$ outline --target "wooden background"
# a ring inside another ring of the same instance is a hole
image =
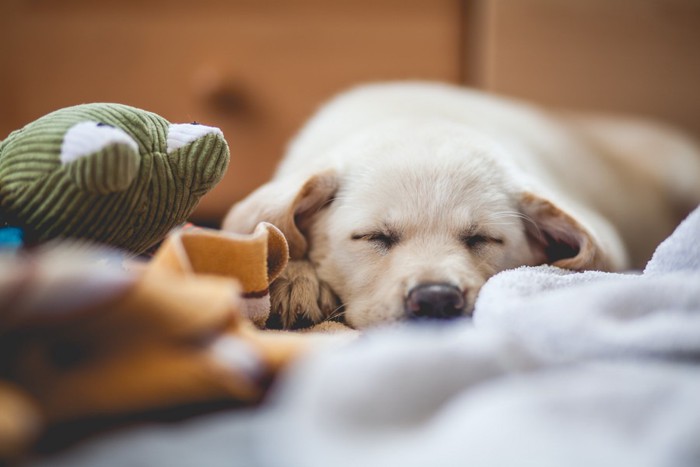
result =
[[[216,225],[231,204],[268,179],[289,138],[322,102],[347,87],[366,82],[402,79],[436,80],[466,84],[559,107],[641,114],[669,121],[700,135],[700,2],[693,0],[204,0],[107,0],[99,2],[83,0],[3,0],[0,4],[0,137],[53,109],[85,102],[120,102],[156,112],[173,122],[197,121],[222,128],[232,150],[231,166],[223,182],[201,201],[193,220]]]

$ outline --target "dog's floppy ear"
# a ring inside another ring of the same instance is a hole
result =
[[[301,259],[305,256],[308,246],[304,233],[313,215],[331,200],[338,187],[338,178],[335,171],[328,170],[308,176],[287,177],[267,183],[252,193],[246,198],[232,207],[223,222],[222,229],[242,233],[248,233],[261,221],[269,222],[279,228],[287,238],[291,260]]]
[[[527,192],[522,195],[520,203],[521,211],[526,217],[525,224],[529,240],[542,262],[567,269],[578,270],[612,270],[613,266],[609,255],[604,252],[602,247],[592,232],[573,217],[550,201],[533,193]]]

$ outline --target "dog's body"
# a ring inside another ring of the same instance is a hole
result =
[[[548,263],[571,269],[617,270],[644,264],[657,244],[668,235],[685,213],[700,202],[700,152],[691,142],[673,131],[652,124],[614,119],[555,115],[529,105],[447,85],[416,83],[370,85],[339,96],[312,118],[293,143],[273,179],[233,208],[224,223],[225,230],[249,231],[260,221],[270,221],[282,229],[290,244],[292,261],[287,273],[273,288],[273,301],[287,326],[301,313],[318,322],[335,307],[334,293],[345,307],[346,322],[358,328],[411,316],[449,317],[471,312],[478,289],[494,273],[517,266]]]

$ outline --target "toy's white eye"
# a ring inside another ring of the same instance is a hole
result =
[[[222,131],[218,128],[194,123],[190,124],[170,124],[168,131],[167,142],[167,152],[170,153],[208,134],[217,134],[221,136],[223,135]]]
[[[136,141],[124,131],[113,126],[102,123],[91,121],[86,121],[74,125],[67,131],[64,137],[61,148],[60,161],[64,164],[72,162],[82,157],[88,156],[112,144],[125,144],[133,148],[134,152],[138,152],[138,145]]]

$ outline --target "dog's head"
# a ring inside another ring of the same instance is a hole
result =
[[[489,277],[503,270],[523,265],[550,264],[576,270],[609,268],[607,257],[595,233],[573,214],[552,200],[528,189],[526,180],[502,157],[505,149],[487,139],[450,123],[417,125],[404,122],[365,133],[338,145],[328,157],[341,162],[335,168],[310,174],[301,172],[296,176],[283,177],[264,186],[234,208],[225,222],[224,229],[242,229],[263,219],[277,225],[288,238],[292,259],[308,258],[316,266],[320,278],[329,283],[344,304],[347,323],[357,328],[414,317],[448,318],[471,313],[479,289]]]

